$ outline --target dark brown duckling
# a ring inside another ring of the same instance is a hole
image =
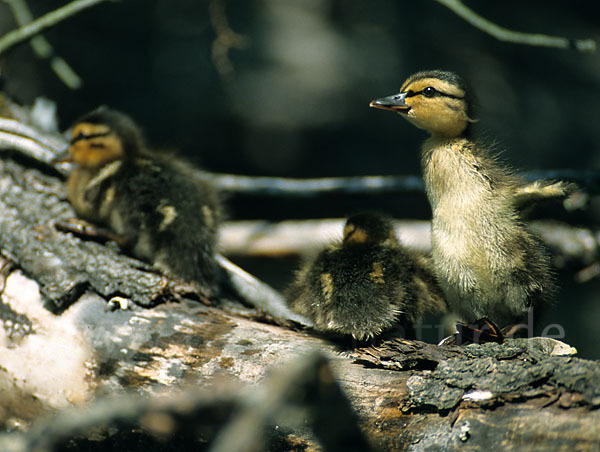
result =
[[[544,199],[566,197],[574,188],[570,183],[541,181],[527,183],[495,159],[486,147],[471,137],[471,107],[467,87],[462,78],[452,72],[428,71],[416,73],[406,80],[398,94],[372,101],[370,106],[396,112],[418,127],[426,130],[432,135],[423,143],[421,155],[426,192],[432,208],[432,254],[435,273],[443,289],[450,308],[471,323],[484,316],[502,325],[523,321],[529,309],[551,299],[555,291],[549,256],[541,240],[528,229],[521,216],[521,208]]]
[[[410,252],[401,246],[395,236],[392,221],[374,213],[362,213],[349,218],[344,228],[343,240],[327,248],[303,266],[286,292],[286,297],[291,308],[298,313],[311,319],[316,330],[351,336],[358,340],[370,339],[387,330],[403,327],[406,332],[411,330],[413,323],[419,321],[425,312],[445,309],[442,293],[431,271],[426,256]]]
[[[215,259],[215,247],[218,226],[221,219],[221,205],[218,194],[211,185],[187,173],[185,165],[174,157],[151,152],[146,148],[139,128],[129,116],[101,106],[77,120],[73,127],[69,151],[71,160],[77,165],[67,181],[67,196],[79,216],[96,224],[106,226],[115,232],[133,255],[150,262],[169,275],[200,286],[210,295],[217,289],[218,269]]]

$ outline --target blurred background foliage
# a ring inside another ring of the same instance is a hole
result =
[[[85,81],[82,90],[71,91],[58,80],[46,62],[36,58],[28,45],[21,45],[0,58],[0,70],[7,93],[21,103],[29,104],[40,95],[56,101],[62,130],[84,112],[102,103],[127,112],[140,122],[152,147],[176,148],[195,164],[216,172],[297,177],[344,176],[380,174],[420,174],[418,150],[425,134],[391,114],[368,108],[369,100],[397,92],[404,78],[417,70],[439,68],[457,71],[469,80],[477,97],[477,130],[514,166],[521,169],[590,168],[600,165],[600,54],[502,43],[476,29],[433,0],[130,0],[100,4],[44,33],[57,51]],[[389,196],[328,196],[315,199],[292,199],[236,197],[229,200],[230,219],[272,219],[340,217],[365,209],[379,209],[399,218],[430,218],[430,211],[424,195]],[[588,0],[465,2],[488,19],[513,30],[600,41],[600,6]],[[598,347],[600,314],[599,281],[576,285],[570,272],[564,271],[558,303],[545,314],[545,324],[559,322],[566,329],[566,340],[579,349],[582,356],[600,358]],[[241,262],[278,288],[289,282],[294,263],[245,261]],[[230,48],[224,60],[211,57],[223,17],[241,38],[241,48]],[[599,201],[593,198],[588,211],[567,215],[554,210],[551,215],[573,223],[596,227],[600,213]],[[35,17],[67,3],[58,0],[29,0]],[[16,27],[8,7],[0,1],[0,35]]]

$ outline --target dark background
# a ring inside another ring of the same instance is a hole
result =
[[[55,76],[46,62],[36,58],[27,44],[19,46],[0,59],[0,70],[7,93],[26,105],[41,95],[56,101],[62,130],[81,114],[103,103],[131,114],[143,126],[149,142],[156,147],[177,148],[194,163],[214,172],[303,177],[385,174],[419,174],[418,148],[425,134],[394,115],[368,108],[369,100],[395,93],[405,78],[417,70],[439,68],[457,71],[469,80],[477,96],[477,130],[502,153],[504,160],[521,169],[597,168],[600,158],[600,54],[502,43],[476,29],[433,0],[228,0],[224,3],[231,28],[248,39],[248,47],[228,52],[235,71],[230,80],[220,76],[210,55],[216,32],[209,19],[209,2],[193,0],[128,0],[100,4],[45,33],[59,55],[65,58],[85,81],[80,91],[70,91]],[[424,195],[367,197],[325,197],[309,200],[238,197],[229,200],[231,219],[271,219],[339,217],[367,208],[381,209],[398,218],[429,218],[430,212]],[[465,2],[490,20],[514,30],[600,40],[600,9],[589,1],[504,0],[492,2]],[[560,323],[566,329],[566,341],[578,348],[581,356],[599,358],[600,301],[598,280],[580,286],[573,282],[573,268],[560,274],[562,289],[556,305],[546,313],[543,323]],[[294,263],[242,261],[244,265],[279,288],[287,284]],[[542,212],[573,223],[595,227],[600,211],[596,198],[587,211],[578,213]],[[29,1],[36,17],[62,5],[65,1]],[[0,34],[16,27],[7,6],[0,2]]]

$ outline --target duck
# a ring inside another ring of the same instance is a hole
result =
[[[530,231],[522,214],[523,208],[542,201],[567,197],[574,189],[573,185],[562,181],[525,181],[497,158],[485,144],[473,137],[472,129],[473,119],[471,93],[464,79],[453,72],[436,70],[415,73],[404,82],[399,93],[374,100],[369,105],[375,108],[395,112],[417,127],[426,131],[430,134],[421,147],[421,163],[426,194],[432,209],[432,256],[434,272],[442,288],[449,308],[469,324],[484,317],[500,325],[510,325],[524,320],[535,307],[543,306],[551,301],[556,291],[550,257],[541,239]]]
[[[348,218],[343,229],[343,238],[324,249],[304,263],[285,292],[285,297],[291,309],[311,321],[315,330],[353,338],[359,341],[371,340],[391,329],[403,336],[412,335],[412,327],[426,312],[445,311],[442,292],[433,275],[431,265],[426,255],[410,251],[401,245],[395,235],[392,221],[384,215],[373,212],[362,212]]]
[[[118,239],[119,245],[136,257],[151,263],[161,272],[202,289],[209,296],[217,292],[219,270],[215,259],[218,228],[222,217],[222,206],[219,194],[213,186],[197,177],[183,160],[174,156],[148,149],[139,126],[125,113],[102,106],[80,117],[73,125],[67,157],[62,161],[70,161],[75,165],[66,182],[66,196],[78,216],[100,227],[107,227]]]

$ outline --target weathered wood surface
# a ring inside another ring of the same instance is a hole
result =
[[[2,191],[0,198],[0,247],[4,253],[13,258],[26,273],[32,275],[39,284],[43,294],[57,310],[64,309],[90,288],[105,297],[120,296],[129,298],[141,305],[150,305],[176,298],[174,285],[159,274],[151,272],[151,267],[97,243],[82,240],[70,234],[59,232],[53,224],[58,220],[66,220],[76,216],[69,204],[65,201],[63,185],[58,178],[43,174],[35,169],[26,169],[17,163],[8,159],[0,161],[0,184]]]
[[[3,331],[0,356],[3,421],[12,425],[26,424],[44,413],[55,412],[72,405],[89,403],[100,394],[124,394],[132,390],[141,395],[155,396],[189,387],[207,388],[224,381],[233,381],[238,388],[259,384],[272,369],[289,365],[314,349],[320,349],[331,361],[335,375],[351,402],[368,437],[383,450],[479,450],[485,447],[494,450],[573,450],[594,450],[600,442],[600,364],[568,356],[572,351],[549,339],[512,340],[503,345],[492,344],[461,347],[441,347],[416,341],[391,339],[380,346],[348,350],[303,331],[297,331],[248,319],[191,301],[165,304],[149,309],[137,308],[133,311],[105,312],[105,300],[90,292],[58,316],[45,310],[35,283],[16,271],[7,278],[3,306],[28,319],[29,328],[11,338]]]
[[[211,388],[228,383],[232,394],[260,386],[272,369],[287,367],[318,348],[329,359],[333,374],[350,401],[369,440],[383,450],[600,450],[600,364],[572,357],[573,349],[550,340],[511,340],[503,345],[494,344],[446,347],[392,338],[376,346],[350,349],[293,325],[281,326],[250,309],[219,299],[213,307],[188,299],[177,284],[155,273],[149,266],[105,246],[56,231],[51,222],[74,215],[63,197],[59,178],[5,157],[0,164],[0,249],[15,262],[15,270],[8,272],[0,305],[0,421],[5,428],[25,429],[46,414],[58,414],[67,407],[89,405],[106,395],[134,394],[151,397],[173,395],[190,387]],[[136,301],[131,311],[105,312],[107,300],[117,295]],[[309,432],[297,425],[292,425],[301,451],[314,446]],[[14,438],[9,435],[0,438],[7,445]],[[77,432],[90,437],[93,432]]]

